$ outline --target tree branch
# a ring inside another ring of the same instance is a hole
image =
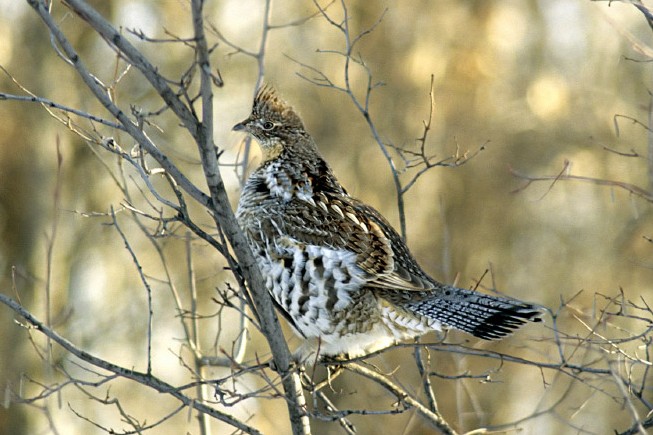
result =
[[[211,416],[249,434],[261,434],[258,430],[236,419],[230,415],[196,401],[184,395],[176,388],[152,375],[124,368],[97,357],[78,348],[72,343],[49,328],[18,303],[4,294],[0,294],[0,302],[8,307],[28,322],[30,326],[42,333],[47,337],[58,344],[67,351],[81,360],[101,369],[108,371],[122,378],[133,380],[140,384],[151,388],[159,392],[173,396],[185,405]]]

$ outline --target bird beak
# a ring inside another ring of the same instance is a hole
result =
[[[243,122],[238,123],[232,127],[232,131],[244,131],[246,128],[245,121],[241,121]]]

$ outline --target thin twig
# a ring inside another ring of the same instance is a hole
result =
[[[566,173],[568,169],[568,163],[566,163],[564,168],[559,174],[552,176],[531,176],[520,172],[510,167],[510,172],[516,177],[526,180],[525,185],[515,190],[516,191],[522,191],[534,182],[541,181],[553,181],[554,183],[561,180],[580,181],[603,186],[616,187],[624,190],[649,202],[653,202],[653,193],[633,184],[614,180],[610,180],[584,176],[577,176]]]
[[[79,116],[115,129],[118,130],[125,131],[124,127],[118,123],[112,122],[100,117],[93,115],[81,110],[76,109],[63,105],[42,97],[32,96],[26,96],[16,95],[0,92],[0,100],[8,100],[38,103],[49,109],[56,109]]]
[[[194,353],[194,367],[197,377],[203,381],[203,368],[201,360],[202,356],[200,341],[197,307],[197,290],[194,265],[193,264],[192,249],[191,242],[192,240],[190,232],[186,232],[186,257],[188,284],[191,302],[191,315],[192,335],[189,342]],[[200,412],[198,416],[201,435],[210,435],[211,431],[210,423],[207,415]],[[197,401],[204,403],[207,396],[207,385],[203,382],[199,382],[196,388]]]
[[[397,399],[416,409],[419,413],[445,435],[456,435],[456,432],[438,412],[434,412],[423,405],[416,399],[406,392],[406,390],[393,382],[385,376],[358,363],[349,363],[344,366],[349,371],[358,374],[374,381],[397,397]]]
[[[140,372],[122,367],[102,359],[82,350],[41,322],[22,306],[4,294],[0,294],[0,303],[4,304],[29,323],[35,329],[51,339],[72,355],[94,366],[153,389],[159,392],[173,396],[185,405],[207,414],[249,434],[261,434],[258,430],[238,420],[231,415],[200,403],[182,394],[171,385],[150,374]]]
[[[428,371],[423,361],[422,348],[416,346],[414,349],[414,357],[422,382],[424,393],[426,396],[429,409],[434,413],[438,413],[437,403],[430,379],[431,372]],[[430,354],[426,348],[426,354],[427,364],[430,368]]]
[[[128,240],[117,221],[113,206],[110,210],[110,215],[112,219],[112,224],[120,236],[135,265],[140,278],[146,290],[148,307],[147,346],[147,373],[148,375],[152,373],[152,327],[153,317],[152,296],[152,292],[150,284],[145,276],[141,265],[137,257]]]

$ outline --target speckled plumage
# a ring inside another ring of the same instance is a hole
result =
[[[345,354],[350,357],[363,355],[398,341],[418,336],[444,325],[465,331],[484,339],[497,339],[507,335],[527,321],[538,321],[542,310],[536,305],[441,284],[426,274],[420,267],[399,235],[375,209],[348,195],[320,155],[312,138],[305,130],[300,118],[271,88],[265,87],[257,94],[251,115],[233,128],[251,134],[261,145],[263,161],[246,182],[239,203],[237,216],[267,283],[267,287],[280,310],[307,344],[301,351],[302,357],[318,349],[321,355],[333,356]]]

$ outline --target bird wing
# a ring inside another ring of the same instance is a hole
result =
[[[371,207],[347,195],[320,192],[314,195],[312,203],[286,209],[283,225],[293,227],[286,234],[293,234],[293,238],[302,243],[335,249],[342,249],[355,253],[357,257],[356,265],[365,273],[368,286],[380,288],[422,291],[434,288],[434,282],[417,264],[402,239],[381,214]]]

